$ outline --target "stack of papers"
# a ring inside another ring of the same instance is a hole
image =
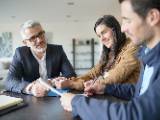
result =
[[[23,102],[23,99],[22,98],[18,98],[4,95],[0,95],[0,110],[1,110],[14,106]]]

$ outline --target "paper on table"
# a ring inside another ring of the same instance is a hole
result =
[[[63,96],[61,95],[63,94],[58,91],[53,87],[47,83],[43,80],[41,79],[43,78],[39,78],[38,81],[49,89],[53,92],[61,96]]]
[[[11,106],[13,106],[22,102],[23,102],[23,99],[22,98],[18,98],[4,95],[0,95],[0,110],[7,108]]]

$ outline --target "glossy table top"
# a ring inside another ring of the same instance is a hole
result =
[[[12,96],[19,97],[23,98],[28,105],[24,107],[13,111],[8,113],[1,116],[0,115],[0,120],[72,120],[72,114],[69,112],[64,111],[60,103],[59,97],[49,97],[37,98],[33,96],[29,95],[26,95],[14,93],[6,93]]]

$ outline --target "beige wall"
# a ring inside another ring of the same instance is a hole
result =
[[[94,23],[95,21],[91,22],[81,22],[63,23],[42,23],[43,28],[44,26],[45,31],[53,34],[52,39],[52,43],[57,44],[63,45],[65,51],[68,57],[72,64],[72,38],[81,39],[79,40],[84,40],[94,38],[98,41],[98,39],[94,32],[93,27],[94,27]],[[22,46],[23,45],[21,39],[21,37],[19,33],[19,27],[21,23],[16,23],[18,24],[0,24],[0,32],[12,32],[13,38],[13,52],[18,46]],[[99,50],[98,48],[97,50]]]

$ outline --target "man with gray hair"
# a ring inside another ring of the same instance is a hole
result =
[[[68,78],[76,76],[74,71],[63,49],[60,45],[47,44],[46,38],[45,36],[45,32],[39,22],[31,20],[27,20],[21,27],[21,28],[20,32],[23,39],[23,42],[25,46],[19,47],[16,50],[14,55],[13,60],[10,66],[8,75],[5,82],[6,90],[14,92],[31,94],[37,97],[41,97],[45,96],[48,91],[48,89],[38,82],[38,79],[41,78],[45,80],[50,84],[53,82],[52,78],[58,77],[61,73],[63,76]]]

